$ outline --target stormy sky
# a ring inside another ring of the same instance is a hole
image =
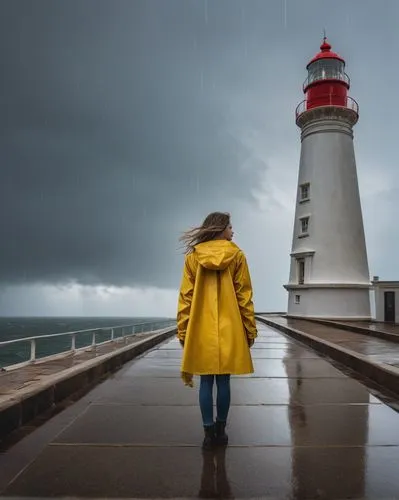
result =
[[[238,243],[246,253],[252,274],[256,310],[286,310],[286,293],[281,285],[287,281],[300,147],[299,132],[294,121],[294,108],[303,99],[302,88],[308,60],[318,51],[324,28],[334,49],[345,58],[352,85],[350,93],[360,104],[360,119],[355,129],[355,145],[371,276],[399,279],[397,214],[399,189],[397,135],[399,72],[397,63],[399,4],[396,0],[373,1],[323,0],[4,0],[0,1],[0,202],[0,315],[75,315],[174,316],[183,258],[178,238],[182,231],[201,222],[210,210],[230,211]]]

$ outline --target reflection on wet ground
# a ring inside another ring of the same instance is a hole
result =
[[[382,322],[368,321],[354,322],[348,321],[343,322],[338,322],[340,323],[352,326],[365,328],[370,330],[386,332],[392,334],[399,336],[399,324],[391,324]]]
[[[273,317],[273,321],[277,322],[283,325],[302,331],[319,338],[331,342],[360,354],[365,355],[375,362],[379,362],[387,364],[391,366],[399,366],[399,344],[388,340],[368,336],[364,334],[347,331],[309,321],[282,317]]]
[[[399,458],[399,414],[383,403],[363,385],[315,353],[268,327],[259,324],[260,337],[252,350],[256,374],[232,378],[232,405],[228,427],[230,446],[225,450],[201,452],[202,428],[197,400],[198,378],[194,389],[184,387],[179,376],[180,347],[175,338],[129,364],[76,403],[17,444],[0,458],[0,486],[3,496],[49,497],[64,496],[105,498],[276,498],[297,499],[320,498],[399,498],[399,476],[396,471]]]

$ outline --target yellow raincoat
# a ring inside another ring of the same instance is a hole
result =
[[[245,256],[236,244],[227,240],[212,240],[195,246],[194,251],[186,256],[178,303],[177,326],[179,340],[184,341],[183,359],[181,369],[183,381],[192,387],[192,375],[229,374],[233,375],[254,373],[248,340],[257,338],[257,330],[254,314],[251,280]]]

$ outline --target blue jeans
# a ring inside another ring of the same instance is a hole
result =
[[[230,375],[201,375],[200,379],[199,400],[203,423],[204,426],[208,426],[213,425],[213,391],[214,379],[216,379],[217,393],[216,408],[217,406],[217,421],[226,422],[230,406]]]

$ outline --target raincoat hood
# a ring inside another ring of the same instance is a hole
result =
[[[194,252],[199,264],[207,269],[214,270],[224,270],[230,265],[240,250],[236,244],[227,240],[212,240],[207,242],[201,243],[195,246],[195,250]]]

